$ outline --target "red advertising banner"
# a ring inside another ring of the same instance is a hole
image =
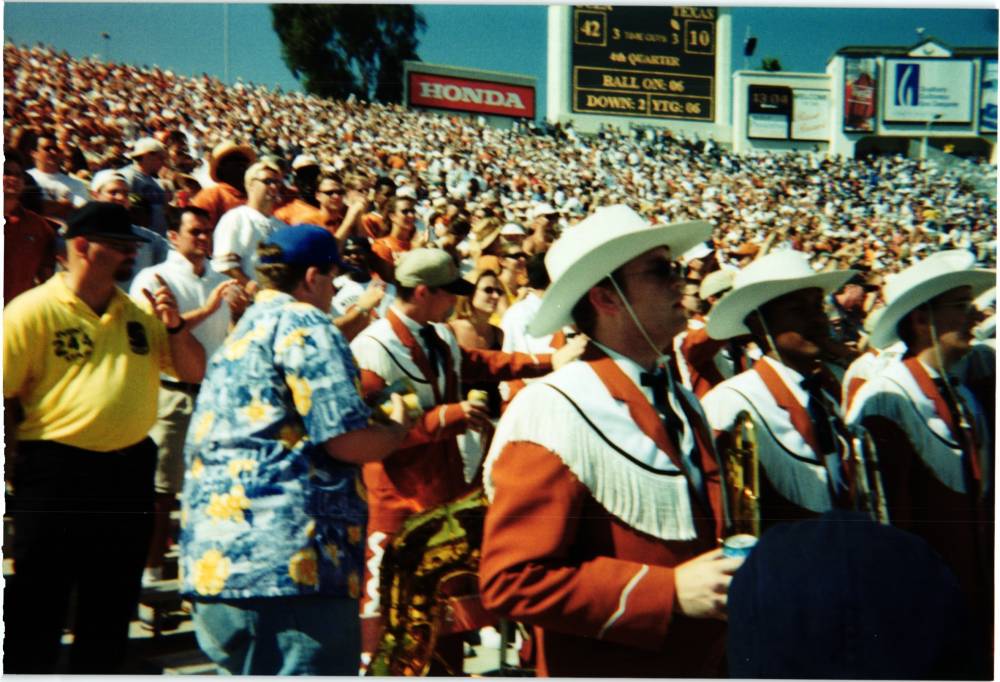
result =
[[[845,58],[844,126],[844,132],[870,132],[875,130],[876,115],[877,71],[877,61],[873,58]]]
[[[422,106],[487,114],[533,119],[535,115],[535,91],[533,87],[520,86],[481,80],[464,79],[410,71],[409,76],[409,105]]]

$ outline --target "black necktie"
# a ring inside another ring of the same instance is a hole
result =
[[[831,414],[821,388],[822,380],[818,374],[807,376],[800,384],[809,396],[806,408],[810,415],[815,431],[825,465],[829,474],[833,491],[838,496],[847,492],[847,484],[843,471],[831,421],[838,418]]]
[[[680,450],[680,437],[683,431],[683,426],[682,422],[668,401],[667,396],[669,386],[665,367],[659,366],[652,372],[643,372],[640,376],[641,385],[651,388],[654,398],[654,405],[664,416],[664,421],[669,435]]]
[[[421,327],[419,334],[427,350],[427,355],[432,372],[439,376],[444,366],[444,360],[441,356],[440,338],[437,334],[432,325],[428,324]]]
[[[706,507],[710,506],[705,485],[704,473],[701,467],[699,452],[697,446],[691,456],[686,456],[681,450],[681,439],[683,432],[683,423],[681,419],[672,407],[668,399],[669,385],[666,367],[660,365],[652,372],[643,372],[640,376],[640,383],[644,386],[651,388],[654,396],[654,405],[663,415],[663,422],[668,436],[674,444],[681,459],[689,483]],[[683,399],[676,396],[679,401]],[[692,423],[691,428],[696,428]]]

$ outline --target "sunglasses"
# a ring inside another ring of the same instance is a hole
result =
[[[670,260],[663,260],[658,262],[655,266],[644,270],[633,272],[623,273],[623,276],[632,276],[651,275],[665,282],[672,282],[684,278],[685,272],[685,266],[678,261]]]
[[[480,290],[488,295],[500,295],[504,293],[500,288],[494,287],[485,287]]]
[[[964,315],[968,315],[975,310],[978,310],[974,301],[950,301],[948,302],[941,302],[932,304],[931,307],[936,308],[954,309]]]

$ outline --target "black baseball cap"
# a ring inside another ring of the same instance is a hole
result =
[[[98,239],[104,238],[122,241],[149,242],[149,238],[134,229],[129,213],[123,206],[109,202],[94,201],[88,203],[68,217],[65,238],[82,237]]]

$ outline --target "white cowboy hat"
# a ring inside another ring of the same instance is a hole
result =
[[[577,224],[566,235],[555,241],[545,256],[545,263],[551,282],[542,300],[542,304],[528,327],[528,333],[534,336],[546,336],[572,323],[571,314],[573,307],[588,290],[623,264],[655,247],[667,246],[675,257],[711,235],[711,225],[704,221],[698,221],[654,226],[625,204],[598,208],[593,214]]]
[[[760,258],[745,267],[735,275],[732,290],[716,303],[710,312],[706,328],[709,336],[715,339],[727,339],[751,333],[744,321],[747,315],[769,301],[787,294],[804,289],[819,288],[828,293],[837,290],[857,272],[853,270],[844,270],[817,272],[812,268],[805,253],[789,249],[780,249]]]
[[[732,288],[737,270],[725,268],[711,272],[702,279],[699,289],[699,296],[702,300],[706,300],[712,296],[716,296]]]
[[[952,289],[963,286],[970,286],[974,297],[996,285],[996,270],[974,269],[975,257],[966,250],[946,250],[934,254],[887,278],[883,291],[886,304],[881,315],[873,325],[870,340],[871,344],[877,348],[883,348],[899,340],[896,327],[906,315],[922,304]]]

